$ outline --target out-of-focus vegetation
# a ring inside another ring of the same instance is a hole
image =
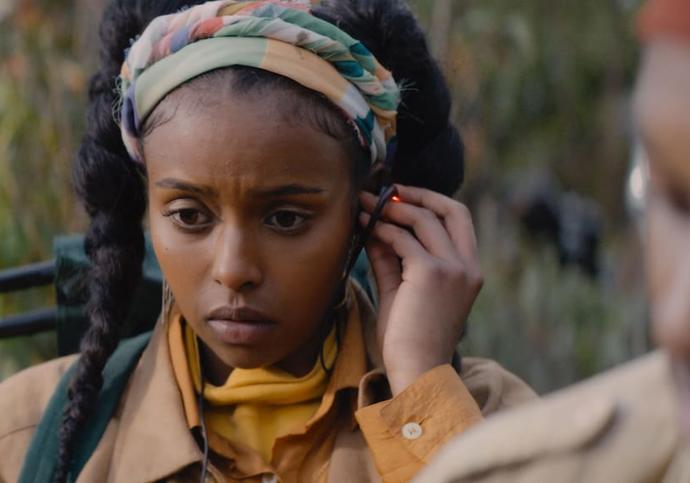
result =
[[[632,30],[637,1],[613,0],[550,1],[544,0],[413,0],[413,6],[430,30],[433,47],[444,64],[454,95],[453,117],[462,130],[467,150],[467,182],[459,197],[470,205],[474,213],[486,282],[470,320],[469,332],[461,351],[495,358],[542,390],[559,387],[648,350],[646,315],[636,231],[625,215],[624,184],[631,142],[628,106],[638,52]],[[0,0],[0,234],[0,268],[50,258],[51,239],[58,233],[83,230],[84,220],[69,189],[69,166],[83,127],[86,80],[95,63],[94,16],[102,1],[28,0]],[[554,244],[528,231],[516,219],[516,200],[545,178],[558,190],[578,193],[599,207],[603,229],[599,274],[592,278],[576,267],[561,267]],[[54,339],[46,337],[0,341],[0,378],[54,353]],[[52,303],[51,294],[42,290],[0,298],[0,316]]]
[[[632,141],[629,108],[638,50],[634,35],[634,20],[639,2],[618,0],[586,0],[576,1],[430,0],[415,2],[432,33],[435,49],[442,57],[454,94],[454,119],[460,127],[467,147],[467,183],[459,197],[471,205],[477,227],[485,284],[471,316],[467,340],[461,346],[463,352],[494,357],[542,391],[567,384],[648,350],[647,323],[637,235],[633,222],[626,217],[624,189]],[[603,230],[599,273],[594,279],[575,267],[560,267],[554,244],[525,230],[515,217],[521,199],[545,185],[563,192],[576,192],[598,206]]]
[[[59,233],[78,230],[81,226],[69,183],[71,160],[82,129],[87,68],[82,61],[79,46],[85,30],[78,25],[72,1],[11,1],[3,0],[0,4],[0,83],[0,234],[0,269],[50,258],[52,238]],[[49,334],[0,342],[0,378],[20,368],[55,355],[55,337]],[[51,288],[0,296],[0,315],[6,315],[54,303]]]

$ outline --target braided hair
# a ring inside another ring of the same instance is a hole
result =
[[[116,103],[116,83],[126,48],[153,18],[202,2],[198,0],[111,0],[104,13],[100,28],[100,68],[90,81],[87,129],[73,167],[75,189],[91,220],[85,239],[85,249],[90,261],[86,313],[90,325],[81,342],[81,355],[68,393],[69,403],[65,409],[59,434],[59,457],[55,480],[61,483],[67,479],[77,433],[93,409],[102,385],[102,370],[117,345],[135,288],[141,277],[144,243],[142,221],[147,205],[145,167],[130,161],[113,114],[113,107]],[[457,131],[449,122],[450,94],[440,70],[430,53],[422,30],[404,0],[323,0],[313,8],[314,15],[336,25],[364,44],[405,88],[398,117],[398,144],[393,161],[392,181],[428,188],[449,195],[457,190],[463,179],[463,148]],[[333,119],[343,120],[333,107],[307,89],[279,76],[248,68],[230,68],[234,71],[232,88],[243,90],[262,88],[288,89],[299,94],[314,115],[310,116],[326,133],[333,134]],[[360,178],[362,163],[354,163],[354,179]],[[217,82],[212,71],[205,82]],[[353,142],[351,136],[345,141],[349,150]]]

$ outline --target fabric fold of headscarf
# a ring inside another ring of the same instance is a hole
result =
[[[143,122],[159,102],[175,88],[201,74],[224,67],[237,66],[254,67],[281,75],[322,94],[341,110],[356,132],[362,145],[370,151],[372,162],[385,160],[386,143],[395,136],[397,110],[400,100],[400,92],[390,72],[384,69],[364,45],[337,27],[309,13],[309,2],[281,0],[243,1],[220,0],[205,3],[174,14],[162,16],[153,20],[128,51],[120,75],[120,122],[123,141],[134,161],[142,161],[139,139]]]

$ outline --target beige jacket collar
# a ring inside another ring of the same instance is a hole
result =
[[[80,481],[100,481],[103,467],[108,468],[108,481],[114,483],[140,483],[160,480],[179,471],[183,468],[202,459],[202,453],[187,426],[181,399],[174,377],[170,360],[168,345],[165,340],[166,328],[164,323],[159,322],[145,351],[131,379],[121,407],[102,438],[102,443],[110,444],[113,448],[100,448],[89,461],[80,476]],[[114,438],[107,438],[109,431],[117,431]]]

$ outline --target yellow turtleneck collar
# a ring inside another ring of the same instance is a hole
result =
[[[267,463],[271,461],[273,443],[279,437],[304,426],[315,413],[319,407],[328,383],[329,376],[318,359],[310,372],[302,377],[296,377],[275,367],[267,367],[252,369],[234,368],[222,386],[215,386],[207,382],[204,385],[204,398],[210,404],[204,413],[209,430],[231,441],[243,443],[258,451]],[[199,357],[197,338],[190,326],[184,323],[185,352],[196,392],[201,388]],[[338,353],[335,325],[324,342],[323,353],[324,361],[328,367],[332,367]]]

